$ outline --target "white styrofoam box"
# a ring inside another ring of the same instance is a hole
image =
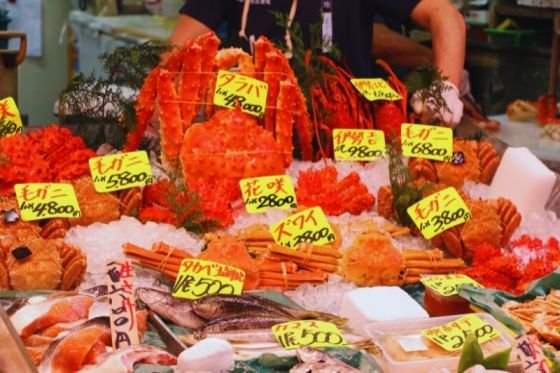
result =
[[[468,24],[475,25],[487,25],[489,22],[490,11],[486,10],[469,9],[466,13],[465,16],[465,20]]]
[[[556,174],[545,166],[530,150],[525,147],[509,147],[505,151],[491,184],[490,189],[491,198],[504,197],[510,199],[517,207],[524,217],[534,212],[539,213],[544,212],[545,206],[556,180]]]
[[[520,5],[532,7],[552,8],[556,8],[556,9],[560,8],[560,0],[517,0],[517,4]]]
[[[349,326],[359,333],[364,325],[369,322],[389,321],[415,319],[429,318],[428,313],[409,295],[399,287],[395,286],[377,286],[375,287],[359,288],[348,292],[344,294],[341,306],[341,315],[349,319]]]

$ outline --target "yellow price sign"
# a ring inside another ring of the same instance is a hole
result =
[[[97,157],[89,159],[89,165],[96,192],[110,192],[135,187],[142,186],[152,183],[153,179],[151,167],[146,151],[137,151],[131,152]]]
[[[318,347],[336,347],[345,346],[348,344],[337,326],[333,323],[315,320],[299,320],[273,325],[271,329],[280,345],[286,350],[290,350],[299,348],[303,346]]]
[[[399,100],[402,98],[384,79],[378,78],[369,79],[365,78],[361,78],[359,79],[351,79],[350,81],[354,86],[364,97],[370,101],[383,100],[391,100],[389,101]]]
[[[468,276],[461,274],[448,274],[446,275],[437,275],[426,277],[421,278],[420,282],[421,281],[425,286],[430,288],[439,294],[443,296],[453,296],[458,294],[458,290],[460,286],[467,285],[474,286],[472,287],[482,288],[482,285]]]
[[[269,230],[272,234],[274,239],[277,244],[296,249],[300,243],[311,243],[315,245],[324,245],[329,243],[335,241],[336,237],[333,230],[328,221],[324,213],[320,207],[315,207],[291,215],[280,221],[272,225]]]
[[[343,161],[369,161],[374,160],[382,156],[385,152],[386,148],[384,132],[380,130],[350,129],[333,129],[333,145],[336,160]]]
[[[29,183],[25,184],[15,184],[14,188],[22,220],[27,221],[44,219],[57,217],[70,218],[80,217],[81,213],[73,186],[66,183]]]
[[[245,278],[245,272],[235,267],[226,265],[220,263],[198,259],[184,259],[181,264],[177,277],[172,290],[172,295],[179,298],[197,299],[207,295],[221,294],[230,295],[241,295]]]
[[[484,343],[499,336],[500,332],[475,314],[471,314],[460,318],[452,322],[439,326],[427,329],[421,331],[422,336],[429,339],[446,350],[451,352],[460,350],[464,345],[466,337],[469,332],[474,334],[480,344]]]
[[[279,209],[286,210],[292,208],[297,208],[296,197],[292,180],[290,176],[286,175],[280,175],[276,176],[272,176],[242,179],[240,182],[240,186],[243,198],[246,208],[249,213],[260,213],[270,209]]]
[[[403,155],[410,157],[422,158],[448,162],[452,160],[453,146],[453,134],[452,129],[446,127],[404,123],[401,127],[401,142]]]
[[[7,136],[12,136],[19,133],[23,132],[23,124],[21,119],[20,114],[14,99],[12,97],[8,97],[0,100],[0,137]]]
[[[443,231],[470,220],[472,216],[467,206],[455,188],[448,187],[421,200],[408,208],[407,212],[426,239],[430,239]]]
[[[266,102],[268,90],[268,84],[259,80],[220,69],[218,73],[213,103],[218,106],[229,108],[235,108],[238,104],[242,111],[255,116],[260,117],[264,114],[266,107]]]

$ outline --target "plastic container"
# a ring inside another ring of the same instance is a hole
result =
[[[469,301],[457,295],[449,296],[443,296],[426,285],[424,300],[424,307],[431,317],[462,314],[471,312]]]
[[[441,325],[457,320],[465,315],[452,316],[438,317],[427,319],[402,320],[391,322],[371,323],[365,326],[365,332],[382,350],[388,369],[392,373],[425,373],[434,372],[445,368],[454,373],[457,368],[461,351],[449,352],[420,335],[422,330]],[[485,356],[495,352],[504,350],[510,347],[514,341],[510,334],[505,329],[493,316],[485,313],[475,313],[479,318],[491,325],[500,332],[499,336],[481,345],[483,352]]]
[[[535,46],[537,39],[537,31],[533,30],[502,30],[495,28],[486,28],[485,30],[489,35],[491,43],[496,46],[501,47],[506,47],[517,48]]]

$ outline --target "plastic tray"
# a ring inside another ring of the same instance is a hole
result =
[[[395,373],[424,373],[435,372],[446,367],[451,372],[455,372],[457,368],[461,351],[447,352],[442,348],[432,343],[420,336],[421,330],[441,325],[457,320],[466,315],[454,315],[427,319],[402,320],[391,322],[385,322],[371,323],[365,326],[365,331],[369,337],[373,339],[382,350],[390,372]],[[507,349],[513,344],[514,340],[501,324],[492,316],[486,313],[476,313],[477,316],[491,325],[500,332],[500,336],[481,345],[485,356],[495,352]],[[426,352],[406,352],[400,343],[395,339],[405,337],[420,340],[429,347],[432,354],[441,356],[431,358],[425,357]],[[397,360],[396,353],[399,353],[411,360]],[[387,348],[393,343],[393,351]],[[488,351],[490,346],[495,346],[494,350]]]
[[[502,30],[494,28],[488,28],[484,30],[489,34],[491,43],[496,46],[503,47],[511,47],[515,48],[526,47],[532,46],[536,44],[536,37],[538,33],[534,30]]]

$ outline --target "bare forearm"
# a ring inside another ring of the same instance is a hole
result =
[[[386,25],[379,23],[374,23],[373,28],[373,39],[372,52],[375,58],[381,58],[393,66],[408,68],[415,68],[425,63],[433,63],[433,54],[431,49],[410,39],[405,36],[390,29]]]
[[[208,32],[212,30],[204,24],[194,18],[187,15],[181,14],[178,18],[175,26],[169,38],[170,45],[182,46],[188,41],[194,39],[199,36]]]
[[[434,54],[434,62],[455,86],[459,86],[463,69],[465,54],[465,42],[466,28],[464,19],[460,13],[453,7],[449,0],[422,0],[414,9],[411,15],[412,19],[420,25],[431,31]]]

